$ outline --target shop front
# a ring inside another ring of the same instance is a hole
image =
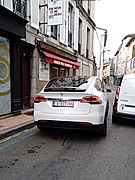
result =
[[[72,52],[67,51],[66,47],[64,48],[60,46],[59,47],[53,44],[53,46],[51,43],[47,43],[40,41],[37,42],[37,47],[39,59],[38,62],[38,70],[36,67],[36,69],[38,76],[37,75],[38,79],[37,78],[33,81],[37,83],[36,86],[36,92],[39,92],[49,80],[55,77],[70,76],[78,74],[79,68],[80,70],[80,64],[76,61],[78,61],[78,57],[73,54],[74,52],[70,53]]]
[[[53,54],[48,52],[42,51],[45,56],[45,59],[44,59],[46,63],[49,63],[50,69],[49,67],[50,71],[50,75],[49,73],[50,79],[54,77],[59,77],[64,76],[75,75],[75,70],[79,70],[79,64],[76,62],[74,62],[70,60],[64,58]],[[70,73],[71,72],[73,73]]]
[[[19,51],[20,47],[19,46],[21,37],[25,37],[26,32],[25,27],[27,21],[2,6],[0,6],[0,13],[1,11],[0,18],[0,25],[1,23],[0,30],[0,116],[12,113],[15,114],[20,114],[20,70]]]
[[[11,112],[11,93],[10,88],[11,90],[10,79],[10,45],[9,40],[10,39],[6,38],[0,36],[0,114],[7,114]]]

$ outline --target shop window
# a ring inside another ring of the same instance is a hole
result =
[[[50,75],[50,79],[55,78],[53,77],[58,77],[58,68],[56,67],[51,67]]]
[[[65,76],[65,68],[60,68],[60,77],[63,76]]]
[[[69,73],[68,68],[61,67],[56,65],[51,65],[50,68],[50,79],[54,78],[55,77],[59,77],[68,75],[68,71]]]

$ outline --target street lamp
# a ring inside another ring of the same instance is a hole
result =
[[[105,46],[106,46],[107,38],[107,30],[103,28],[97,27],[95,28],[103,31],[104,31],[104,34],[102,34],[100,40],[101,38],[100,43],[100,52],[99,63],[98,76],[101,80],[102,78],[102,74],[103,64],[102,60],[104,60]],[[104,36],[104,40],[102,43],[102,39]]]

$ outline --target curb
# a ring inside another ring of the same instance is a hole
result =
[[[20,125],[9,128],[0,132],[0,140],[4,139],[8,137],[18,133],[27,129],[30,129],[34,127],[35,125],[34,119],[33,121],[28,121],[30,122],[20,124]]]

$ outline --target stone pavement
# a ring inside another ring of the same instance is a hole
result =
[[[33,109],[29,109],[27,110],[23,110],[21,113],[23,114],[15,116],[11,115],[4,116],[0,117],[0,140],[7,137],[17,133],[26,129],[27,129],[31,128],[35,126],[33,118]]]

